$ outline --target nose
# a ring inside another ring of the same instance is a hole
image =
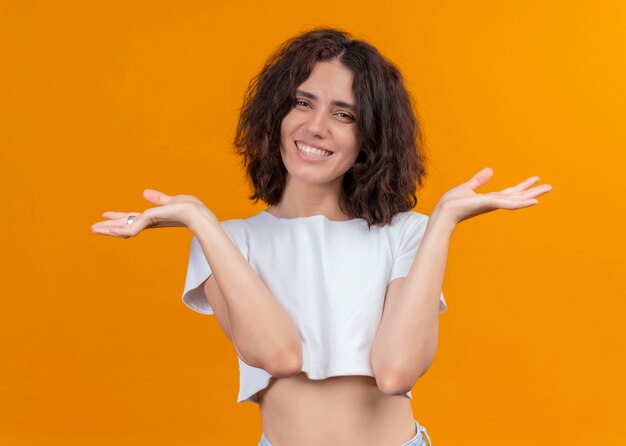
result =
[[[328,129],[328,125],[327,121],[326,112],[320,109],[317,109],[310,113],[309,116],[308,126],[307,130],[310,135],[318,137],[323,138],[327,135]]]

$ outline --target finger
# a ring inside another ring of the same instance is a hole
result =
[[[526,199],[535,198],[540,196],[551,191],[552,190],[552,186],[548,184],[544,184],[527,190],[521,193],[520,196],[522,199]]]
[[[131,224],[137,221],[142,214],[140,213],[116,213],[122,216],[120,217],[95,223],[91,227],[92,231],[98,233],[105,233],[110,236],[110,229],[114,228],[123,227],[128,225],[128,220],[131,215],[135,217]]]
[[[535,199],[513,199],[501,197],[495,199],[495,204],[498,208],[503,209],[514,210],[528,207],[537,205],[539,202]]]
[[[527,189],[529,187],[533,184],[534,184],[541,179],[537,176],[533,176],[511,187],[503,189],[499,192],[503,193],[507,193],[520,192]]]
[[[128,238],[134,236],[138,234],[147,227],[150,223],[150,218],[143,214],[139,214],[133,222],[129,224],[126,219],[118,220],[116,226],[111,226],[107,228],[110,235],[112,235],[124,238]]]
[[[149,201],[158,205],[163,205],[167,204],[171,201],[172,197],[161,192],[156,190],[150,189],[145,189],[143,193],[144,198]]]
[[[95,223],[91,226],[92,231],[93,230],[100,229],[107,229],[109,228],[118,226],[118,220],[110,220],[106,221],[103,221]]]
[[[133,215],[137,215],[141,213],[139,212],[123,212],[107,211],[102,214],[103,218],[112,219],[118,219],[122,218],[126,219],[128,216]]]
[[[104,222],[99,222],[90,226],[93,233],[112,236],[118,236],[115,232],[116,229],[122,225],[121,221],[115,220],[112,220]]]
[[[468,181],[465,183],[473,190],[475,190],[486,183],[492,177],[494,173],[492,169],[488,167],[482,169],[478,172]]]

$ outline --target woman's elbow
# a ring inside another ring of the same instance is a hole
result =
[[[302,371],[303,364],[301,352],[296,352],[288,351],[275,356],[274,360],[268,366],[265,370],[273,376],[277,378],[283,378],[296,375]]]

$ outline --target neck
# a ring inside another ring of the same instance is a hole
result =
[[[306,217],[316,215],[323,215],[332,220],[347,220],[352,219],[341,209],[346,209],[345,202],[345,197],[342,186],[342,178],[338,178],[333,184],[315,185],[316,184],[298,183],[288,180],[281,201],[277,204],[266,210],[273,215],[283,218],[291,218]]]

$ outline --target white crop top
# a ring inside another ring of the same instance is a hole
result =
[[[407,276],[427,226],[428,216],[411,210],[394,215],[391,225],[367,227],[365,219],[335,221],[319,215],[289,219],[277,217],[265,211],[245,219],[233,219],[220,222],[225,231],[274,296],[286,310],[296,325],[303,341],[303,370],[309,379],[322,380],[332,376],[363,375],[374,377],[370,360],[371,349],[381,320],[387,286],[393,279]],[[214,314],[203,292],[202,283],[213,273],[197,240],[193,237],[182,300],[190,309],[203,314]],[[268,385],[271,375],[263,369],[249,366],[238,357],[240,373],[238,403],[247,402],[259,403],[257,393]],[[439,307],[440,313],[446,310],[447,305],[441,292]],[[405,396],[412,398],[410,390]]]

